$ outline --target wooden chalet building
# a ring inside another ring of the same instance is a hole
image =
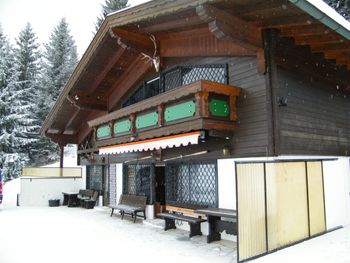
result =
[[[67,144],[78,144],[79,164],[87,167],[86,187],[102,190],[105,205],[116,202],[121,193],[147,195],[149,204],[183,207],[203,206],[238,209],[238,261],[245,260],[325,232],[335,227],[350,223],[350,182],[349,169],[350,137],[350,24],[321,1],[315,0],[155,0],[109,15],[106,19],[92,41],[42,126],[42,133],[62,147]],[[335,208],[341,202],[341,212]]]

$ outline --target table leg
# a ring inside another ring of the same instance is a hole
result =
[[[64,199],[63,200],[63,204],[61,205],[67,205],[68,203],[68,195],[64,194],[63,193]]]
[[[214,242],[212,241],[217,241],[221,240],[221,236],[220,232],[217,231],[216,226],[216,221],[221,219],[219,218],[221,217],[211,216],[208,215],[209,232],[207,238],[207,243]]]

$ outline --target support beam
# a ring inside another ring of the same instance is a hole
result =
[[[175,29],[178,30],[182,28],[188,28],[202,24],[203,24],[203,21],[197,16],[193,16],[189,17],[183,18],[178,18],[178,19],[150,25],[142,27],[142,25],[139,29],[139,32],[144,33],[149,33],[147,34],[163,31],[167,31]]]
[[[65,126],[64,131],[68,129],[70,125],[74,122],[75,118],[79,115],[80,111],[80,109],[76,108],[68,121]]]
[[[305,45],[322,44],[326,44],[341,43],[346,42],[341,37],[335,34],[329,34],[325,35],[321,34],[320,35],[302,36],[294,36],[296,44]]]
[[[97,100],[99,99],[94,100],[90,99],[85,99],[87,98],[77,96],[76,98],[70,97],[72,96],[67,96],[67,100],[79,110],[96,111],[101,111],[106,112],[107,110],[106,101],[104,100]]]
[[[210,31],[215,34],[216,37],[220,39],[224,39],[228,40],[245,48],[256,50],[262,47],[261,32],[259,28],[252,24],[228,13],[212,6],[205,4],[197,7],[196,10],[198,15],[203,21],[208,23]]]
[[[46,131],[46,137],[50,138],[52,141],[60,145],[73,144],[77,144],[78,142],[77,137],[75,135],[57,134],[47,133]]]
[[[110,30],[110,33],[112,37],[116,38],[118,43],[123,49],[127,49],[137,53],[144,53],[150,56],[153,56],[154,50],[154,45],[149,36],[147,36],[129,31],[123,30],[125,29],[117,28],[115,27]]]
[[[102,116],[106,114],[103,112],[91,112],[82,122],[82,124],[77,135],[77,144],[81,143],[90,133],[93,129],[88,126],[87,123],[87,122],[91,120]]]
[[[59,146],[60,152],[60,168],[64,168],[63,167],[64,161],[64,145],[60,144]],[[61,170],[61,177],[62,175],[62,169]]]
[[[115,66],[118,61],[122,56],[125,52],[125,48],[121,47],[113,54],[113,55],[109,60],[108,58],[108,62],[105,66],[101,72],[95,79],[93,83],[87,87],[85,88],[83,92],[79,92],[79,94],[77,94],[79,97],[89,95],[93,93],[99,86],[113,67]]]
[[[108,94],[108,112],[114,110],[120,101],[126,94],[129,90],[139,83],[146,74],[153,68],[152,64],[147,62],[143,60],[141,56],[137,56],[133,62],[129,66],[123,74],[119,79],[113,86],[111,89],[112,93]]]

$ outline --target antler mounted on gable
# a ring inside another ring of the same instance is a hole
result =
[[[157,72],[159,71],[160,67],[160,56],[156,54],[158,53],[158,48],[156,38],[153,34],[148,37],[144,35],[132,32],[119,28],[111,28],[110,31],[110,35],[117,40],[118,45],[125,49],[130,50],[137,53],[141,53],[143,55],[142,60],[146,59],[146,63],[151,63],[154,67]],[[149,55],[149,51],[152,49],[152,45],[149,40],[151,40],[153,44],[154,51],[152,57]],[[147,52],[147,54],[143,52]]]
[[[150,35],[150,39],[153,43],[154,47],[154,52],[152,57],[142,52],[141,53],[143,56],[142,60],[143,59],[145,59],[147,63],[149,63],[153,64],[154,68],[155,68],[156,72],[159,72],[160,68],[160,57],[161,56],[157,55],[158,50],[157,47],[156,39],[154,35]]]

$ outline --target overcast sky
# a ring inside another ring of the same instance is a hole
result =
[[[65,17],[70,27],[71,32],[76,42],[79,55],[81,56],[88,46],[92,39],[96,17],[100,15],[102,5],[106,0],[0,0],[0,24],[5,34],[13,41],[17,37],[19,32],[24,28],[27,22],[30,22],[34,29],[40,43],[44,43],[48,41],[48,38],[52,30],[58,23],[61,18]],[[148,1],[146,0],[129,0],[129,2],[132,6]]]

